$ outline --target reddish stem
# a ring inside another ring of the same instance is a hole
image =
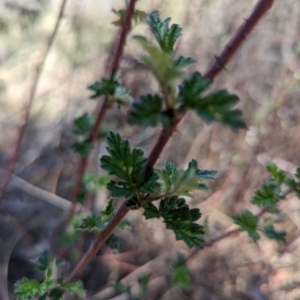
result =
[[[267,12],[272,6],[275,0],[260,0],[256,5],[253,10],[250,16],[240,27],[235,34],[227,44],[224,49],[220,55],[216,57],[216,59],[214,63],[206,73],[205,77],[212,79],[214,79],[231,59],[233,55],[234,55],[258,22]]]
[[[47,57],[53,44],[56,35],[63,15],[67,0],[63,0],[61,4],[60,10],[53,30],[51,35],[48,40],[45,50],[44,54],[36,68],[35,76],[34,77],[32,86],[30,92],[28,104],[23,114],[23,118],[22,124],[18,131],[14,150],[10,160],[8,168],[4,178],[2,187],[0,193],[0,200],[3,198],[6,192],[8,184],[10,180],[12,173],[14,173],[15,167],[17,161],[21,146],[22,139],[30,116],[30,111],[33,103],[44,66]]]

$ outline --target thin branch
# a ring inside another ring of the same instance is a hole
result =
[[[39,63],[37,64],[33,81],[30,92],[28,103],[22,117],[22,124],[18,131],[14,149],[13,153],[10,160],[6,175],[5,175],[0,193],[0,201],[4,197],[9,181],[11,177],[12,173],[14,173],[15,167],[18,157],[20,150],[22,140],[29,118],[32,105],[35,98],[38,85],[44,68],[45,62],[52,46],[58,30],[65,8],[67,0],[62,0],[61,6],[59,12],[54,28],[51,35],[48,40],[44,53]]]
[[[19,189],[23,192],[42,201],[46,202],[64,211],[68,211],[71,207],[71,203],[67,200],[52,193],[37,187],[22,179],[16,175],[12,174],[11,175],[11,179],[8,184],[7,189],[8,191],[13,188],[15,188]],[[78,205],[77,208],[79,210],[86,214],[91,213],[88,209],[81,205]],[[0,169],[0,176],[3,177],[5,176],[7,171],[3,169]]]
[[[245,20],[244,24],[240,27],[236,33],[228,43],[222,52],[219,56],[215,57],[216,59],[214,63],[205,74],[205,77],[212,79],[214,79],[226,65],[237,51],[258,22],[267,12],[272,6],[275,0],[260,0],[256,5],[253,10],[249,18]]]
[[[126,202],[125,200],[113,218],[107,226],[101,233],[99,237],[93,242],[89,249],[79,262],[75,268],[67,279],[69,282],[75,279],[83,270],[86,266],[91,260],[100,248],[115,229],[116,227],[127,213],[129,212],[129,208],[126,206]]]
[[[113,80],[119,68],[125,45],[128,34],[130,30],[132,16],[134,12],[134,8],[136,0],[131,0],[128,6],[124,23],[121,29],[120,37],[116,52],[115,53],[111,69],[110,79]],[[77,195],[80,193],[82,186],[82,180],[87,168],[89,155],[81,158],[79,165],[79,169],[73,192],[72,199],[72,205],[67,218],[66,224],[69,224],[75,211]],[[96,120],[94,125],[89,136],[88,141],[90,144],[94,143],[98,136],[99,130],[107,111],[110,107],[109,101],[107,97],[98,112]]]
[[[68,278],[68,281],[71,281],[77,277],[91,260],[96,252],[97,252],[121,220],[127,214],[129,210],[124,201],[123,203],[112,220],[97,239],[93,243],[87,252],[75,268]],[[226,64],[242,44],[240,41],[245,35],[250,33],[251,31],[261,18],[273,4],[273,0],[260,0],[254,9],[247,22],[248,26],[242,25],[240,28],[234,36],[234,37],[224,49],[223,53],[228,48],[232,53],[227,54],[228,60],[221,61]],[[170,128],[164,128],[161,133],[156,143],[149,156],[147,168],[153,168],[153,167],[159,158],[164,148],[173,134],[176,130],[177,126],[184,117],[184,115],[175,120],[173,126]],[[206,74],[205,76],[213,79],[219,74],[222,68],[217,68],[215,63]],[[220,57],[222,57],[221,53]]]

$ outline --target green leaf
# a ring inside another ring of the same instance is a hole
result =
[[[79,142],[74,142],[71,147],[72,147],[73,151],[79,154],[84,157],[85,156],[87,156],[91,150],[92,150],[93,146],[91,143],[86,140],[87,141]]]
[[[83,289],[83,284],[80,280],[76,280],[76,281],[66,283],[62,286],[65,288],[73,295],[81,296],[82,297],[86,295],[84,288]]]
[[[197,161],[193,160],[189,163],[187,170],[179,170],[170,162],[165,162],[165,170],[157,171],[160,178],[159,182],[161,187],[158,191],[157,189],[154,194],[151,194],[150,198],[164,198],[160,197],[158,196],[167,194],[168,196],[173,195],[179,195],[193,197],[192,190],[200,190],[207,189],[206,185],[199,182],[203,179],[208,179],[213,180],[217,172],[214,170],[204,170],[198,169]]]
[[[112,81],[112,80],[104,78],[102,78],[101,82],[99,81],[97,81],[88,87],[88,89],[95,93],[91,96],[91,99],[94,99],[99,97],[103,95],[109,96],[113,96],[118,85],[118,82],[115,80]]]
[[[60,300],[64,300],[65,299],[64,296],[65,291],[64,290],[62,287],[56,287],[52,289],[49,294],[50,299]]]
[[[190,57],[185,57],[181,56],[178,58],[174,61],[173,60],[173,65],[177,67],[182,68],[186,67],[198,61],[196,61],[196,60]]]
[[[136,148],[131,151],[128,140],[123,141],[120,135],[110,132],[107,138],[108,146],[107,148],[109,155],[105,155],[100,159],[101,167],[109,172],[109,174],[119,177],[121,181],[116,182],[112,180],[106,187],[112,192],[113,197],[125,197],[127,198],[133,196],[138,191],[145,193],[155,190],[158,186],[157,180],[159,176],[152,171],[146,171],[147,158],[145,158],[142,150]]]
[[[15,295],[18,299],[29,299],[33,297],[38,295],[42,296],[46,291],[42,285],[42,284],[38,282],[35,280],[30,280],[26,278],[22,278],[22,279],[16,282],[14,291]]]
[[[195,247],[202,247],[204,240],[203,238],[204,234],[203,226],[198,224],[192,223],[184,223],[184,221],[181,225],[171,222],[173,223],[166,222],[166,226],[168,229],[172,229],[175,234],[176,238],[176,240],[183,240],[190,248]]]
[[[106,186],[109,181],[110,183],[111,178],[108,176],[100,176],[97,174],[96,174],[88,172],[84,174],[83,181],[84,185],[88,191],[93,191],[95,192],[102,188]]]
[[[90,215],[92,216],[88,216],[83,219],[82,220],[76,227],[77,230],[84,231],[94,231],[99,232],[103,229],[101,217],[98,215]]]
[[[89,134],[93,126],[93,122],[94,123],[92,119],[88,114],[89,113],[84,113],[84,114],[74,120],[73,125],[74,123],[74,134],[80,135],[84,135]]]
[[[101,212],[102,216],[108,218],[109,218],[113,215],[114,211],[114,200],[112,197],[107,203],[105,207]]]
[[[225,90],[220,90],[215,92],[211,93],[198,101],[194,105],[194,109],[197,113],[202,118],[209,123],[216,121],[220,122],[226,125],[236,129],[246,129],[247,127],[245,123],[242,119],[242,114],[240,110],[232,109],[238,103],[239,99],[236,95],[230,94]]]
[[[281,242],[286,243],[286,232],[282,231],[276,231],[273,225],[269,225],[264,228],[264,232],[269,239],[273,239],[278,241]]]
[[[299,181],[300,179],[300,170],[299,166],[296,170],[295,176]]]
[[[40,256],[37,261],[35,268],[40,271],[46,271],[47,267],[48,268],[50,261],[49,251],[47,250],[45,250]]]
[[[111,234],[105,242],[106,245],[114,249],[122,250],[121,249],[121,243],[119,239],[120,238],[118,238],[113,234]]]
[[[249,210],[245,210],[239,215],[233,216],[234,223],[238,225],[239,226],[241,231],[246,231],[251,238],[255,241],[259,240],[260,238],[259,234],[256,232],[256,228],[258,223],[258,218],[252,214]]]
[[[133,196],[136,192],[135,188],[133,187],[131,183],[123,182],[122,181],[116,182],[112,180],[107,184],[107,188],[112,194],[112,196],[118,198],[118,197],[129,198]]]
[[[123,230],[128,227],[131,227],[131,224],[129,220],[125,219],[126,220],[123,220],[120,222],[119,223],[117,226],[117,228]]]
[[[144,212],[143,216],[144,215],[146,219],[157,218],[161,217],[160,216],[159,210],[158,210],[154,204],[150,202],[145,202],[147,203],[143,204]]]
[[[171,18],[168,18],[163,21],[160,20],[159,15],[157,12],[153,12],[149,14],[147,18],[147,22],[150,28],[161,48],[163,52],[168,53],[173,53],[174,51],[174,45],[177,40],[181,34],[181,29],[178,24],[173,24],[170,28],[169,25]]]
[[[182,103],[188,107],[193,108],[197,105],[196,104],[200,101],[200,96],[203,92],[209,88],[212,82],[210,79],[203,77],[199,72],[195,72],[191,74],[191,75],[188,79],[184,80],[182,84],[179,88],[179,98]]]
[[[131,28],[138,25],[146,20],[147,14],[143,11],[138,10],[134,10],[131,22]],[[120,18],[116,21],[112,22],[115,26],[122,27],[126,16],[126,11],[127,10],[123,9],[117,11],[113,9],[112,11]]]
[[[45,281],[56,281],[57,279],[58,274],[57,273],[57,268],[56,259],[52,259],[49,264],[46,270],[45,271]]]
[[[271,206],[275,206],[278,198],[280,197],[276,191],[276,186],[270,183],[265,183],[256,191],[251,201],[253,204],[262,207]]]
[[[278,184],[282,184],[285,181],[286,177],[286,173],[278,168],[276,164],[272,162],[267,162],[266,167],[269,173],[271,173],[274,179]]]
[[[189,209],[189,207],[186,203],[185,199],[172,196],[173,197],[168,197],[160,201],[159,210],[150,202],[146,202],[143,206],[145,210],[144,215],[146,219],[157,218],[162,217],[166,225],[167,229],[171,229],[175,234],[177,240],[182,240],[190,247],[198,246],[199,248],[203,243],[203,237],[204,233],[203,226],[193,223],[198,220],[201,216],[199,209]]]
[[[176,79],[182,77],[184,73],[180,68],[173,65],[172,62],[172,57],[170,54],[162,52],[160,49],[151,43],[143,36],[136,35],[134,38],[144,49],[148,54],[149,56],[142,55],[140,59],[143,64],[151,71],[158,81],[162,86],[167,86],[171,83]]]
[[[285,183],[285,184],[295,192],[296,196],[300,199],[300,188],[299,183],[295,183],[297,182],[293,179],[291,178],[286,178]]]
[[[189,270],[186,264],[185,257],[181,254],[179,254],[177,260],[171,265],[170,270],[170,276],[171,284],[176,286],[177,285],[178,285],[184,288],[190,288],[191,286],[191,279]]]
[[[132,124],[136,124],[142,126],[156,126],[161,123],[166,127],[171,125],[172,119],[172,115],[168,115],[168,111],[162,111],[163,101],[161,97],[157,95],[150,95],[142,96],[138,102],[133,102],[132,106],[129,112],[129,122]]]

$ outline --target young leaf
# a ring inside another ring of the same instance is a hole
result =
[[[103,229],[101,217],[97,215],[90,215],[92,216],[88,216],[81,221],[76,227],[77,230],[86,231],[94,231],[98,232],[102,230]]]
[[[118,224],[117,228],[123,230],[126,228],[131,226],[131,224],[129,220],[123,220]]]
[[[198,61],[196,61],[196,60],[190,57],[186,57],[180,56],[180,57],[173,61],[173,65],[177,67],[182,68],[186,67]]]
[[[277,165],[272,162],[267,162],[266,167],[269,173],[271,173],[276,183],[281,184],[285,181],[286,177],[286,173],[278,168]]]
[[[82,115],[74,120],[74,130],[73,132],[78,135],[84,135],[89,134],[93,125],[93,121],[91,117],[86,113]]]
[[[146,20],[147,14],[143,11],[138,10],[134,10],[131,22],[131,28],[138,25]],[[123,26],[126,14],[126,10],[124,9],[119,10],[117,11],[113,9],[112,11],[120,18],[116,21],[112,22],[114,25],[119,27]]]
[[[192,190],[200,190],[207,189],[206,185],[200,182],[201,179],[208,179],[213,180],[217,172],[214,170],[204,170],[198,169],[197,161],[193,160],[189,163],[187,171],[179,170],[170,162],[165,162],[165,170],[157,171],[159,175],[161,188],[151,195],[150,199],[154,198],[156,199],[163,198],[158,195],[163,195],[167,194],[168,196],[173,195],[183,195],[193,197]]]
[[[295,183],[297,182],[293,179],[291,178],[286,178],[285,183],[289,188],[293,190],[298,198],[300,199],[300,188],[299,183]]]
[[[249,210],[245,210],[239,215],[233,216],[234,223],[238,225],[239,226],[241,231],[246,231],[251,238],[255,241],[256,241],[261,238],[260,237],[258,233],[257,234],[256,229],[258,222],[258,218],[253,215]]]
[[[251,201],[253,204],[262,207],[271,206],[275,206],[276,204],[276,202],[279,198],[279,196],[277,192],[276,191],[276,186],[270,183],[265,183],[256,191]]]
[[[165,127],[171,125],[171,119],[166,112],[162,112],[163,102],[161,97],[157,95],[148,94],[147,96],[142,96],[138,102],[133,102],[132,106],[129,112],[129,122],[132,124],[136,124],[142,126],[155,126],[162,122]]]
[[[15,295],[18,299],[29,299],[37,295],[42,296],[46,291],[41,283],[40,283],[35,280],[30,280],[26,278],[22,278],[22,279],[16,282],[14,291]]]
[[[143,55],[140,59],[143,64],[151,71],[158,81],[162,86],[166,86],[172,82],[179,77],[183,76],[183,72],[180,68],[175,66],[171,63],[172,61],[172,57],[170,54],[162,52],[160,49],[151,43],[143,36],[136,35],[134,38],[144,49],[148,54],[148,56]]]
[[[81,297],[85,296],[85,291],[83,287],[83,283],[79,280],[75,280],[77,281],[70,282],[63,284],[63,287],[67,289],[69,293],[70,292],[73,295],[81,296]]]
[[[91,96],[91,99],[94,99],[99,97],[103,95],[109,96],[110,95],[114,95],[115,90],[118,85],[118,83],[116,80],[112,80],[114,81],[104,78],[102,78],[101,82],[98,81],[89,86],[87,88],[95,93]]]
[[[46,270],[45,271],[45,282],[50,281],[48,282],[56,281],[57,279],[58,274],[57,273],[57,268],[56,259],[52,259],[49,264]]]
[[[71,147],[72,147],[73,151],[79,154],[84,157],[85,156],[87,156],[91,150],[92,150],[93,146],[90,142],[86,141],[82,141],[84,142],[74,142]]]
[[[286,243],[286,232],[282,231],[276,231],[273,225],[269,225],[264,228],[264,232],[268,238],[277,240],[277,241],[281,242]]]
[[[113,249],[118,249],[120,251],[121,249],[121,245],[122,247],[120,239],[113,234],[111,234],[107,240],[106,239],[105,244],[109,247]]]
[[[188,107],[193,108],[197,105],[196,104],[200,101],[200,96],[205,90],[209,88],[212,82],[211,80],[204,77],[198,72],[195,72],[191,74],[191,75],[188,79],[184,80],[182,84],[179,88],[179,98],[182,103]]]
[[[150,28],[161,48],[163,52],[168,53],[173,53],[174,51],[174,45],[177,40],[181,34],[181,29],[178,24],[173,24],[169,29],[169,24],[172,18],[168,18],[163,21],[160,20],[159,15],[157,12],[153,12],[149,14],[147,18],[147,22]]]
[[[106,218],[110,218],[113,215],[114,211],[114,200],[112,197],[107,203],[105,207],[101,212],[102,216]]]
[[[185,260],[184,256],[181,254],[179,254],[177,260],[171,265],[170,270],[170,277],[172,285],[178,285],[184,288],[190,288],[191,286],[191,282],[190,273]]]
[[[48,267],[50,262],[49,251],[45,250],[40,256],[37,261],[36,266],[35,266],[37,270],[42,271],[46,271],[46,270]]]

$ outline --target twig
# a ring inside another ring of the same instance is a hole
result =
[[[213,80],[220,72],[222,68],[216,66],[220,61],[225,65],[242,44],[243,37],[251,32],[251,31],[261,18],[273,4],[274,0],[260,0],[255,7],[246,24],[242,25],[232,39],[224,49],[223,54],[226,49],[226,56],[219,55],[218,63],[216,61],[204,76]],[[124,201],[123,203],[112,220],[97,239],[93,243],[88,251],[80,261],[68,278],[68,282],[76,278],[90,261],[105,241],[113,231],[117,225],[128,212],[129,210]],[[152,168],[159,158],[162,151],[176,129],[179,122],[183,119],[184,115],[177,119],[176,119],[172,127],[168,129],[164,127],[156,143],[149,156],[147,168]]]
[[[123,55],[126,39],[130,29],[132,17],[136,0],[131,0],[128,6],[124,23],[121,29],[120,37],[119,41],[112,65],[110,79],[114,78],[119,68],[120,62]],[[79,169],[72,197],[72,205],[67,218],[66,224],[69,224],[75,211],[77,195],[80,193],[82,186],[82,180],[84,175],[87,168],[88,161],[89,155],[81,158],[79,165]],[[97,138],[100,126],[102,123],[106,113],[110,106],[108,99],[107,97],[103,103],[97,115],[97,118],[89,136],[88,141],[91,145]]]
[[[54,194],[37,187],[31,184],[17,176],[13,174],[11,174],[11,179],[7,187],[8,191],[11,188],[17,188],[21,190],[29,195],[33,197],[35,197],[42,201],[46,202],[54,206],[63,210],[63,211],[67,211],[71,208],[71,203],[67,200]],[[84,206],[80,205],[78,205],[77,209],[86,212],[84,213],[89,213],[89,212]],[[0,173],[1,177],[5,177],[6,170],[0,169]]]
[[[14,150],[9,163],[7,170],[8,171],[5,176],[3,180],[3,184],[0,193],[0,200],[3,198],[6,192],[7,186],[11,177],[12,173],[14,173],[15,167],[18,157],[20,150],[22,139],[29,119],[30,115],[31,108],[36,95],[37,88],[41,77],[46,60],[52,46],[60,24],[63,15],[67,0],[62,0],[61,7],[53,30],[51,35],[48,40],[45,51],[42,57],[40,62],[37,64],[35,74],[33,80],[32,86],[31,86],[29,98],[27,106],[23,114],[22,120],[22,124],[18,131]]]
[[[253,10],[249,18],[245,20],[244,24],[240,27],[236,33],[228,43],[220,55],[216,57],[215,56],[216,60],[206,73],[205,77],[212,79],[214,79],[226,65],[242,44],[246,39],[246,38],[256,25],[259,21],[267,12],[272,6],[275,0],[260,0],[256,5]]]

